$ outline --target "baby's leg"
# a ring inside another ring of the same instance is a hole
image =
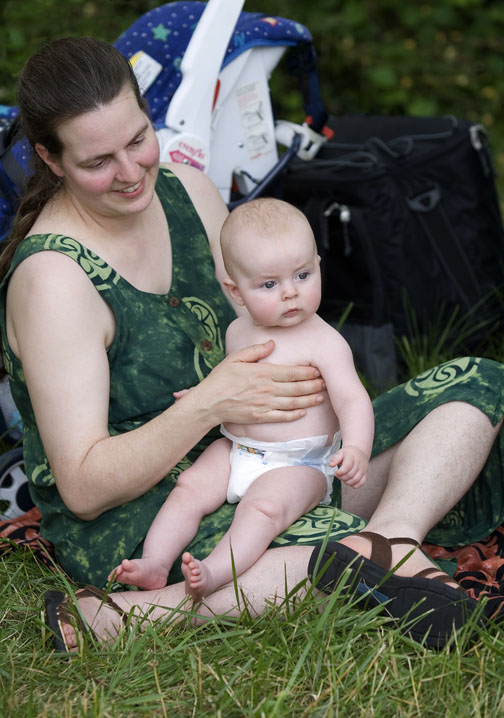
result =
[[[230,441],[223,438],[212,443],[198,458],[191,467],[181,473],[174,488],[157,514],[145,538],[142,559],[126,559],[110,574],[109,579],[115,574],[115,580],[145,589],[163,588],[166,584],[168,575],[173,563],[197,532],[201,518],[214,511],[225,502],[230,469],[229,457],[230,449]]]
[[[296,466],[274,469],[263,474],[251,485],[238,505],[231,527],[208,557],[200,561],[193,558],[187,551],[182,558],[182,568],[186,581],[186,590],[196,600],[200,600],[232,579],[233,573],[231,558],[232,553],[236,575],[240,575],[256,561],[268,547],[271,541],[302,515],[321,502],[327,491],[326,477],[319,470],[306,466]]]

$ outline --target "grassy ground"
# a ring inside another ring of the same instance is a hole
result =
[[[463,635],[448,649],[437,653],[412,642],[382,616],[360,610],[342,596],[334,596],[322,614],[313,598],[270,610],[263,618],[253,621],[245,614],[236,624],[220,618],[201,628],[165,625],[140,633],[136,630],[105,650],[87,643],[79,654],[68,659],[55,654],[43,618],[42,594],[48,589],[65,590],[65,581],[19,550],[0,558],[0,716],[20,718],[36,716],[94,718],[153,716],[181,718],[192,716],[305,718],[337,717],[479,717],[504,715],[504,690],[502,666],[504,639],[497,627],[483,632],[472,645]],[[98,3],[69,0],[63,4],[54,0],[5,0],[0,31],[5,58],[0,50],[0,102],[14,102],[11,90],[21,62],[45,37],[88,31],[112,40],[133,18],[156,3]],[[406,376],[462,353],[462,346],[452,341],[439,344],[439,335],[428,340],[420,337],[398,345]],[[479,353],[504,362],[504,338],[492,334],[480,348]],[[500,141],[501,127],[497,122],[491,128]],[[504,155],[498,143],[498,159]],[[261,9],[250,2],[250,10]]]
[[[198,628],[163,625],[140,633],[134,630],[106,650],[88,643],[71,659],[54,653],[42,616],[42,593],[48,588],[65,588],[64,581],[19,552],[0,559],[1,594],[0,599],[0,714],[6,718],[39,716],[62,717],[177,716],[266,717],[379,717],[498,716],[504,714],[504,690],[502,676],[504,637],[497,627],[485,632],[472,645],[466,634],[439,653],[414,643],[374,612],[359,611],[343,596],[333,595],[322,609],[314,597],[270,610],[264,617],[253,621],[245,614],[235,624],[222,618]]]

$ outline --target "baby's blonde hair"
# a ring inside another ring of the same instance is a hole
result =
[[[232,211],[226,219],[222,227],[220,237],[222,254],[226,271],[232,279],[238,263],[238,259],[241,255],[239,250],[235,252],[234,247],[237,235],[244,229],[252,229],[261,237],[265,238],[274,237],[277,233],[282,232],[291,225],[300,222],[307,226],[311,233],[311,228],[304,214],[294,206],[282,200],[269,197],[263,197],[241,204]]]

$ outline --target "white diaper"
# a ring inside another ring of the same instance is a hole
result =
[[[327,492],[321,504],[329,504],[332,490],[334,467],[329,466],[330,457],[338,451],[341,445],[341,432],[336,432],[331,445],[326,446],[328,435],[297,439],[285,442],[266,442],[244,437],[236,437],[221,426],[220,430],[222,434],[232,441],[230,456],[231,471],[227,491],[227,502],[232,503],[239,502],[248,488],[262,474],[273,469],[290,466],[305,465],[318,469],[325,475],[327,483]]]

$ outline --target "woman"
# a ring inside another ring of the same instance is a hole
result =
[[[210,430],[221,423],[294,421],[323,399],[324,384],[314,367],[285,367],[256,362],[271,353],[272,344],[254,346],[223,359],[222,336],[234,313],[218,286],[224,275],[218,237],[227,211],[217,191],[203,174],[180,164],[159,172],[157,143],[129,64],[115,48],[92,39],[74,38],[49,43],[29,60],[18,81],[21,123],[34,149],[35,171],[20,207],[10,242],[1,255],[4,360],[24,426],[25,463],[34,500],[42,512],[42,534],[54,544],[59,562],[76,581],[105,585],[107,573],[122,557],[139,555],[146,530],[177,477],[213,438]],[[399,423],[397,397],[382,400],[368,490],[342,489],[342,508],[368,518],[372,541],[386,547],[380,563],[394,565],[407,554],[467,491],[483,466],[500,427],[503,400],[491,397],[489,409],[461,387],[444,388],[433,398],[402,407]],[[285,565],[290,582],[306,576],[312,548],[296,546],[271,550],[242,577],[256,610],[285,586]],[[179,584],[153,593],[117,595],[117,606],[177,605],[185,590]],[[227,505],[203,523],[192,549],[198,555],[209,551],[232,517]],[[455,586],[419,577],[413,587],[435,607],[460,600]],[[422,552],[414,552],[388,583],[392,597],[401,598],[405,584],[399,577],[424,571],[440,576]],[[94,620],[100,601],[81,595],[82,610],[101,636],[116,628],[117,616],[104,608]],[[369,535],[349,537],[335,547],[338,567],[358,552],[370,556]],[[235,603],[234,590],[223,588],[208,600],[213,610],[230,610]],[[67,648],[75,644],[74,630],[60,610],[58,618]],[[456,367],[474,388],[483,369]],[[502,382],[502,367],[490,363],[491,385]],[[188,386],[194,387],[176,403],[172,393]],[[457,621],[461,610],[457,606],[448,619]],[[295,528],[284,542],[297,543]],[[446,636],[450,629],[442,625],[435,636]],[[374,571],[374,559],[360,569]],[[392,546],[376,534],[396,539]]]

